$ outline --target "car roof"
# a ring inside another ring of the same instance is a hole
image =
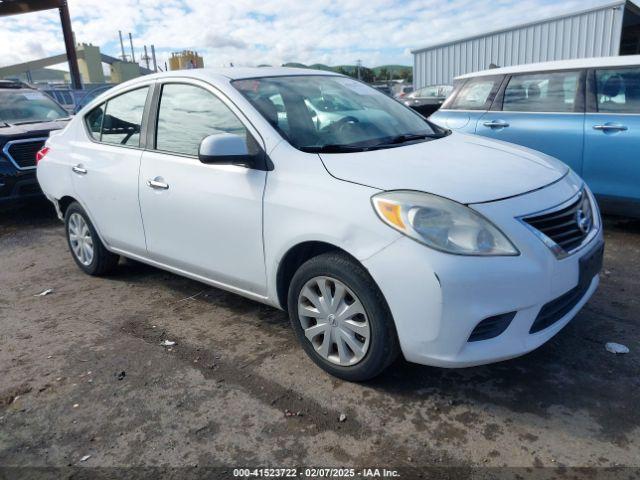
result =
[[[602,57],[579,59],[553,61],[513,66],[490,69],[466,74],[456,77],[456,80],[464,79],[482,76],[499,75],[522,73],[545,71],[579,69],[601,67],[619,67],[640,65],[640,55],[626,55],[624,56]]]
[[[231,80],[278,76],[322,75],[339,76],[339,74],[331,71],[285,67],[221,67],[219,68],[208,68],[171,71],[140,77],[145,79],[170,77],[195,78],[206,80],[220,80],[224,79]]]
[[[91,100],[85,107],[98,104],[106,99],[138,85],[145,85],[155,80],[170,79],[194,79],[212,83],[227,83],[234,80],[268,77],[285,76],[306,76],[315,75],[344,77],[344,75],[329,71],[302,68],[280,67],[222,67],[218,68],[201,68],[169,71],[140,76],[114,86]]]

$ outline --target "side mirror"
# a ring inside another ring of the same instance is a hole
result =
[[[238,135],[225,133],[206,136],[200,143],[199,152],[199,159],[202,163],[213,164],[228,164],[241,165],[249,167],[253,167],[255,160],[255,156],[250,154],[248,150],[247,143],[244,137]]]

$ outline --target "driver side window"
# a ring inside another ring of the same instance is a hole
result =
[[[148,86],[122,94],[107,101],[105,113],[102,123],[101,134],[100,139],[102,142],[135,147],[140,147],[140,135],[143,113],[148,91]]]
[[[202,139],[211,135],[227,133],[238,135],[247,139],[247,145],[250,151],[254,148],[250,135],[242,123],[230,109],[217,97],[210,92],[198,86],[188,84],[168,83],[163,86],[158,113],[156,140],[156,149],[160,151],[193,156],[197,156]]]

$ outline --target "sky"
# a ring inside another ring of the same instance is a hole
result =
[[[137,61],[144,45],[154,44],[160,65],[175,51],[191,48],[204,56],[205,66],[225,66],[232,62],[235,66],[279,65],[286,62],[321,63],[332,65],[353,64],[358,60],[370,67],[386,64],[412,65],[411,49],[609,3],[611,0],[299,0],[68,0],[76,41],[100,46],[103,53],[120,56],[118,30],[124,34],[133,33]],[[0,18],[0,67],[65,52],[58,12],[54,10]]]

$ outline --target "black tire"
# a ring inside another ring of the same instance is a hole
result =
[[[107,275],[115,269],[119,260],[119,256],[110,252],[105,248],[88,216],[79,203],[73,202],[68,207],[65,213],[65,232],[68,246],[72,257],[80,269],[86,273],[93,276],[100,276]],[[75,253],[71,243],[69,228],[70,218],[75,214],[80,215],[88,228],[93,245],[93,257],[90,263],[86,264],[82,263]]]
[[[320,367],[332,375],[345,380],[357,382],[368,380],[378,375],[396,359],[399,353],[399,346],[394,323],[390,310],[379,288],[364,267],[347,254],[340,252],[329,252],[312,258],[299,267],[290,284],[288,295],[288,308],[291,324],[298,339],[308,356]],[[371,336],[368,350],[360,361],[350,366],[342,366],[331,362],[318,353],[311,342],[306,338],[298,312],[298,300],[302,289],[309,280],[324,276],[333,278],[343,283],[355,294],[362,304],[368,318]]]

